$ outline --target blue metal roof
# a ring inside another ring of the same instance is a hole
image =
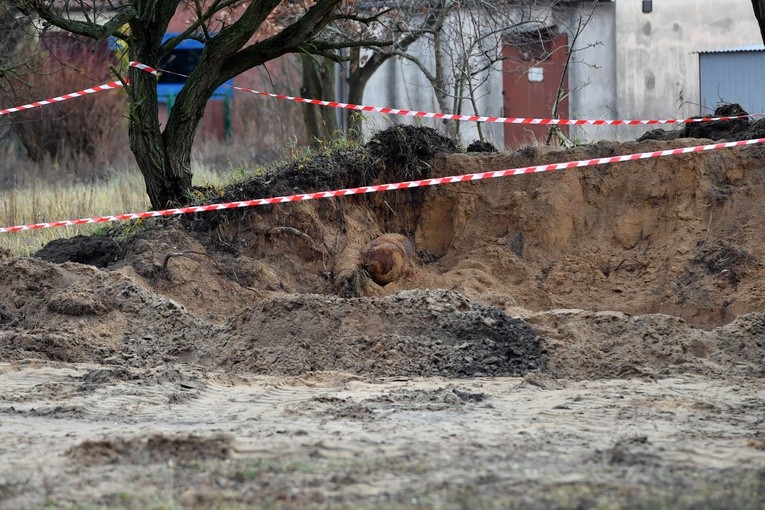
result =
[[[765,44],[755,44],[751,45],[737,47],[724,49],[707,50],[699,51],[697,52],[701,54],[714,53],[729,53],[748,52],[752,52],[765,51]]]

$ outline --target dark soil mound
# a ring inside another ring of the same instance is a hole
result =
[[[34,255],[39,258],[50,262],[61,263],[69,261],[103,268],[121,259],[123,254],[118,242],[111,237],[99,236],[75,236],[75,237],[51,241]]]
[[[671,130],[655,129],[645,133],[636,141],[657,140],[667,141],[682,138],[691,138],[732,141],[753,139],[765,137],[765,119],[761,119],[752,123],[748,117],[737,119],[732,119],[708,122],[697,122],[687,123],[681,128]],[[713,114],[706,117],[733,117],[749,115],[738,103],[722,105],[715,110]],[[699,119],[705,117],[693,117]]]
[[[390,176],[399,176],[405,179],[421,179],[427,176],[428,163],[437,153],[454,153],[459,151],[452,140],[444,137],[431,128],[426,128],[410,126],[397,126],[380,132],[371,139],[367,146],[369,153],[374,157],[383,160],[386,166],[395,170]]]
[[[682,137],[689,138],[705,138],[713,140],[725,139],[729,141],[740,140],[748,138],[747,132],[750,125],[750,118],[739,118],[741,119],[720,120],[720,121],[696,123],[689,123],[685,125]],[[714,112],[713,117],[726,117],[745,116],[749,114],[737,103],[719,106]]]
[[[223,365],[260,373],[295,375],[309,371],[330,370],[379,375],[458,376],[520,375],[543,366],[542,356],[536,335],[524,321],[510,317],[498,309],[469,301],[461,294],[440,290],[432,291],[414,290],[379,299],[348,299],[311,295],[291,295],[259,305],[236,321],[233,332],[220,353]]]
[[[458,148],[452,141],[430,128],[407,126],[395,126],[378,133],[363,147],[339,150],[325,155],[318,155],[307,160],[298,160],[271,173],[257,177],[228,189],[223,196],[214,197],[214,202],[229,202],[329,190],[351,188],[384,183],[427,178],[430,171],[429,161],[437,154],[458,152]],[[239,218],[248,212],[237,210],[198,214],[192,222],[195,230],[208,231],[220,225],[222,220]],[[410,200],[421,201],[422,192],[408,193]],[[270,212],[273,206],[265,206],[255,209],[257,213]],[[356,201],[376,201],[376,197],[355,197]]]
[[[469,153],[494,153],[498,152],[497,148],[489,142],[477,140],[468,145],[466,151]]]

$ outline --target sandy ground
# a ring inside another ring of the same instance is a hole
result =
[[[657,508],[765,508],[765,237],[763,148],[750,148],[411,191],[276,206],[123,227],[108,236],[53,242],[36,257],[20,259],[0,252],[0,508]],[[443,154],[455,148],[432,134],[413,128],[389,131],[366,148],[305,161],[226,191],[228,200],[581,159],[699,144],[699,140],[602,143],[561,152],[530,148],[511,154]],[[374,251],[382,235],[398,241]],[[369,267],[378,268],[387,280],[370,278]]]
[[[2,404],[0,487],[5,508],[54,506],[199,507],[401,507],[421,508],[542,507],[617,508],[694,507],[700,503],[721,508],[756,508],[763,500],[765,389],[759,379],[735,377],[725,380],[691,375],[655,380],[567,381],[532,374],[523,378],[402,378],[374,381],[344,373],[326,372],[294,377],[233,377],[188,366],[167,366],[149,370],[129,370],[105,366],[30,362],[0,365]]]

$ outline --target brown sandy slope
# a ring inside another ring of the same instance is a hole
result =
[[[52,243],[33,259],[0,258],[0,508],[52,505],[226,507],[536,507],[712,507],[733,501],[756,508],[765,498],[765,373],[765,203],[765,148],[752,147],[414,190],[265,207],[165,221],[102,238],[80,238]],[[559,152],[532,147],[512,154],[457,154],[449,142],[426,130],[399,128],[383,132],[366,147],[300,162],[227,191],[226,200],[499,169],[695,145],[706,141],[690,139],[600,144]],[[363,247],[387,233],[407,235],[417,251],[401,278],[382,287],[361,268]]]

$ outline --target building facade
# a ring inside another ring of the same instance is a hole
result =
[[[572,55],[567,70],[568,98],[567,111],[559,111],[559,118],[649,119],[684,118],[708,113],[709,105],[702,107],[699,67],[699,52],[762,43],[750,0],[649,0],[615,0],[596,2],[565,2],[544,18],[548,28],[567,35]],[[437,108],[430,85],[416,66],[403,60],[395,60],[387,63],[371,80],[365,92],[364,104],[433,111]],[[529,111],[550,112],[551,98],[537,100],[536,110],[528,109],[519,113],[508,109],[507,93],[517,93],[519,85],[525,85],[534,96],[533,87],[541,86],[538,73],[528,72],[539,64],[530,61],[525,73],[505,74],[501,65],[494,66],[491,77],[482,84],[476,113],[468,107],[464,113],[497,116],[524,116]],[[635,127],[571,127],[569,135],[578,141],[602,139],[629,140],[640,136],[647,128]],[[505,125],[484,126],[485,137],[500,148],[506,144]],[[478,137],[475,124],[462,126],[463,140],[468,142]],[[369,129],[383,127],[393,121],[370,116]],[[576,37],[577,22],[584,16],[588,17],[584,30]],[[539,134],[529,131],[526,143],[539,142]],[[424,58],[428,58],[428,48],[421,42],[419,50]]]

